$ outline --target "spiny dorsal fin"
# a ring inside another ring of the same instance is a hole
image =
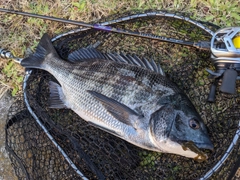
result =
[[[70,54],[69,53],[68,60],[74,63],[78,62],[82,62],[87,60],[90,59],[106,59],[106,57],[100,52],[93,48],[82,48],[80,49],[75,51]]]
[[[114,61],[126,63],[131,64],[142,67],[149,69],[162,75],[165,76],[165,74],[160,65],[155,63],[155,61],[153,60],[149,61],[145,58],[144,58],[141,60],[138,56],[134,55],[133,56],[128,54],[129,55],[126,55],[122,53],[119,54],[115,53],[107,53],[106,55],[112,60]]]
[[[75,51],[70,54],[69,53],[68,60],[74,63],[88,61],[86,60],[101,59],[106,60],[110,60],[118,62],[130,64],[146,68],[165,76],[165,75],[160,65],[155,63],[155,61],[153,60],[149,61],[145,58],[144,58],[141,60],[138,56],[134,55],[127,55],[123,53],[117,54],[119,53],[102,53],[93,48],[82,48],[80,49]]]

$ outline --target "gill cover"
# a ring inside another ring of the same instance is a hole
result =
[[[162,149],[163,143],[168,143],[169,147],[168,149],[169,153],[175,153],[177,148],[179,152],[179,145],[182,145],[187,142],[192,142],[199,148],[209,149],[213,150],[213,145],[208,135],[207,130],[202,120],[194,107],[190,101],[185,95],[181,94],[176,94],[161,100],[163,106],[157,111],[152,114],[150,121],[150,129],[153,141],[157,145]],[[192,122],[197,123],[192,125]]]
[[[174,110],[171,105],[167,105],[163,106],[158,110],[151,115],[150,124],[150,131],[153,138],[155,144],[159,144],[159,142],[161,142],[167,139],[171,130],[172,126],[174,122],[174,118],[175,114],[174,115]]]

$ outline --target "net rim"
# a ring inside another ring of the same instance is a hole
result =
[[[27,83],[30,76],[31,76],[32,70],[28,69],[27,69],[24,77],[23,86],[23,98],[27,108],[30,113],[52,142],[57,148],[61,154],[62,154],[69,164],[82,179],[86,180],[88,179],[77,167],[68,156],[60,146],[54,139],[43,124],[41,122],[37,116],[32,110],[28,101],[27,95],[27,91],[26,86],[27,88],[28,83]],[[204,30],[210,34],[213,35],[214,32],[204,26],[200,23],[196,21],[194,21],[187,17],[177,15],[172,13],[168,13],[160,11],[161,12],[142,13],[124,17],[125,18],[118,18],[118,19],[100,23],[100,25],[109,25],[134,19],[139,18],[150,16],[169,17],[175,18],[189,22]],[[235,135],[231,143],[226,151],[222,156],[218,163],[213,166],[207,173],[200,178],[202,180],[210,178],[213,174],[217,172],[218,170],[224,163],[233,150],[235,146],[236,145],[240,135],[240,121],[239,119],[238,128],[235,133]],[[91,28],[80,28],[63,33],[53,38],[52,37],[52,42],[54,42],[59,39],[65,36],[66,36],[80,32],[89,30]]]

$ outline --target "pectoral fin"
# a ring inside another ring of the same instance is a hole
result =
[[[111,115],[121,122],[131,126],[135,128],[137,123],[134,123],[138,120],[142,118],[142,116],[137,113],[133,110],[125,105],[113,99],[99,93],[94,91],[88,91],[89,93],[101,102],[101,103]]]

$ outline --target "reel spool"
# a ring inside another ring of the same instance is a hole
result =
[[[236,80],[240,79],[240,76],[238,76],[238,72],[240,71],[240,27],[230,27],[228,28],[224,28],[217,31],[213,36],[211,40],[211,60],[216,70],[215,72],[208,70],[212,78],[216,79],[218,82],[221,78],[222,80],[220,91],[222,92],[230,94],[235,94],[236,92]],[[217,82],[213,83],[209,94],[208,101],[213,102],[215,101],[215,91]]]

